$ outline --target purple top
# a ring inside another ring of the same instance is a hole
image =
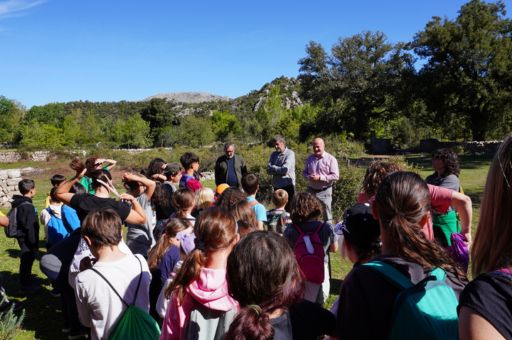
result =
[[[180,259],[180,248],[175,245],[171,245],[167,251],[165,252],[163,257],[159,265],[159,268],[161,272],[161,282],[164,283],[170,276],[173,270],[175,265]]]
[[[303,172],[303,175],[308,182],[308,187],[318,190],[328,187],[332,186],[334,182],[339,179],[339,172],[338,163],[335,157],[325,151],[319,159],[313,154],[308,157],[306,161],[306,165]],[[320,181],[313,181],[308,178],[309,175],[320,175]]]

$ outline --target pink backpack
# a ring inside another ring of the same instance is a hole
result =
[[[324,224],[321,222],[314,232],[305,234],[301,228],[294,224],[295,229],[298,231],[299,235],[294,247],[294,253],[300,268],[306,280],[313,283],[320,284],[324,282],[324,263],[325,253],[323,245],[320,239],[319,233]]]

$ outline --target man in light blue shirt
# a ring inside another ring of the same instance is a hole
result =
[[[293,151],[287,148],[285,140],[283,136],[277,135],[273,140],[276,151],[271,154],[267,167],[267,171],[272,177],[272,183],[274,190],[281,189],[285,190],[288,194],[288,202],[285,208],[288,213],[295,191],[295,155]]]

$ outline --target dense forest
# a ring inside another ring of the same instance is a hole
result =
[[[479,140],[499,138],[512,130],[512,21],[506,17],[505,4],[501,1],[491,3],[473,0],[461,7],[456,19],[434,17],[408,42],[390,43],[383,32],[363,32],[350,37],[341,37],[329,50],[313,40],[307,44],[305,53],[298,61],[299,73],[297,78],[281,77],[246,95],[232,100],[221,100],[199,103],[181,103],[156,98],[138,102],[83,102],[53,103],[26,109],[14,100],[0,96],[0,144],[30,149],[36,148],[57,149],[65,147],[158,147],[178,144],[196,147],[230,139],[250,143],[266,142],[274,133],[281,133],[289,139],[299,141],[317,134],[334,134],[357,141],[367,141],[371,135],[392,139],[397,146],[408,147],[424,138]]]

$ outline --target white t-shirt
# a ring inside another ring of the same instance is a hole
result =
[[[72,261],[70,267],[68,275],[68,282],[73,289],[77,288],[76,287],[76,278],[80,270],[80,263],[84,257],[88,257],[92,259],[95,257],[92,254],[88,245],[83,237],[81,236],[79,244],[76,250]],[[124,253],[128,255],[132,255],[131,251],[122,239],[118,245],[119,250]]]
[[[110,333],[124,311],[127,307],[120,299],[106,282],[98,274],[91,270],[86,270],[79,273],[76,279],[76,289],[75,289],[77,304],[80,320],[84,326],[91,328],[91,339],[107,339]],[[135,302],[136,306],[146,311],[149,311],[149,287],[151,279],[151,275],[145,259],[140,255],[127,255],[119,260],[112,262],[98,262],[94,264],[93,268],[100,272],[110,283],[125,301],[129,304],[133,303],[141,271],[138,259],[142,265],[142,277],[138,293]]]

